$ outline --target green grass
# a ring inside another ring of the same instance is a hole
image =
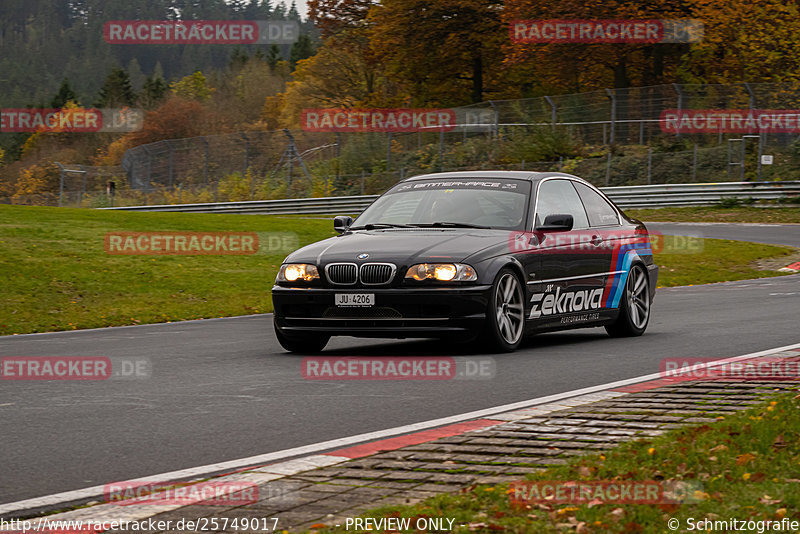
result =
[[[248,314],[272,311],[270,293],[279,264],[289,251],[262,252],[252,255],[143,256],[107,254],[104,249],[104,234],[114,231],[233,231],[258,233],[262,243],[272,233],[295,233],[300,246],[334,234],[330,220],[280,216],[118,212],[42,207],[0,206],[0,280],[3,290],[3,304],[0,308],[0,334],[24,333],[161,322]]]
[[[0,206],[0,285],[3,295],[0,311],[0,334],[27,333],[162,322],[271,312],[270,292],[278,266],[289,250],[262,251],[254,255],[208,256],[153,256],[109,255],[104,251],[104,236],[109,231],[242,231],[259,233],[262,244],[271,235],[295,235],[297,247],[334,235],[331,220],[284,216],[117,212],[44,207]],[[672,286],[769,276],[776,273],[753,270],[748,264],[755,259],[789,254],[791,249],[767,245],[744,244],[740,242],[704,240],[704,252],[697,254],[659,254],[655,259],[661,267],[660,286]]]
[[[800,395],[793,391],[779,394],[771,401],[710,424],[682,428],[652,439],[625,443],[605,453],[576,457],[564,466],[556,466],[526,477],[531,480],[550,481],[680,481],[688,485],[687,500],[678,503],[644,504],[593,503],[524,503],[520,506],[511,506],[508,485],[474,486],[458,494],[446,494],[433,497],[415,505],[382,507],[366,512],[363,517],[400,517],[404,518],[441,517],[455,519],[455,533],[479,532],[574,532],[593,533],[622,532],[668,532],[667,519],[678,518],[683,533],[687,531],[687,518],[701,519],[778,520],[782,518],[800,519]],[[319,532],[347,532],[342,528],[320,528]]]
[[[796,249],[789,247],[751,243],[729,240],[707,239],[697,239],[692,241],[692,246],[701,249],[696,252],[692,252],[695,248],[686,249],[681,247],[687,241],[664,235],[665,245],[664,249],[672,252],[654,253],[654,261],[660,267],[657,287],[667,287],[692,285],[766,277],[783,275],[776,271],[765,271],[754,268],[751,264],[759,259],[787,257],[797,253]],[[676,243],[671,248],[670,243]]]
[[[625,210],[626,214],[637,219],[645,221],[672,222],[722,222],[745,223],[800,223],[800,207],[792,207],[760,208],[748,207],[726,208],[707,206],[705,207],[673,207],[653,209],[635,209]]]

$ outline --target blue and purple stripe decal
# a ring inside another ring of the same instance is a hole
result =
[[[634,260],[641,256],[652,256],[652,250],[649,240],[643,242],[627,243],[615,248],[611,260],[611,273],[620,273],[610,275],[605,287],[602,304],[603,308],[618,308],[620,302],[631,266]]]

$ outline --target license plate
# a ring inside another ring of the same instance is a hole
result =
[[[335,296],[335,302],[336,306],[373,306],[375,302],[375,298],[374,294],[356,293],[337,293]]]

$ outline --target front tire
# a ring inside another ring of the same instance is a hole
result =
[[[283,348],[290,352],[308,354],[316,354],[321,352],[327,344],[330,338],[330,335],[325,335],[309,333],[304,334],[303,337],[298,337],[288,336],[284,334],[274,325],[275,334],[278,341]]]
[[[609,335],[613,337],[632,337],[642,335],[646,329],[649,322],[651,303],[648,275],[642,265],[636,263],[629,271],[625,287],[625,292],[620,304],[620,313],[615,322],[605,327]]]
[[[498,352],[511,352],[517,349],[522,342],[525,324],[524,309],[524,291],[518,275],[510,269],[504,268],[498,274],[492,286],[488,303],[485,329],[482,338],[488,349]]]

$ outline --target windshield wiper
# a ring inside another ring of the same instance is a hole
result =
[[[466,223],[456,222],[441,221],[437,222],[423,224],[416,224],[413,226],[424,227],[441,227],[464,228],[489,229],[491,227]]]
[[[362,229],[371,230],[379,228],[411,228],[412,226],[405,224],[386,223],[382,222],[378,222],[376,223],[369,223],[362,226],[356,226],[350,227],[350,230],[358,230]]]

